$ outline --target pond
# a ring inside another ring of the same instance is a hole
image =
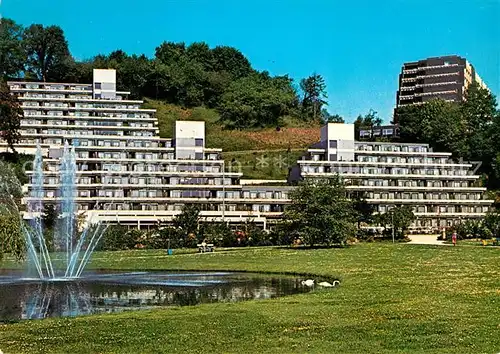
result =
[[[52,317],[72,317],[82,315],[115,312],[130,310],[148,309],[159,306],[183,306],[219,302],[231,302],[255,299],[266,299],[307,292],[313,288],[302,284],[303,278],[281,275],[267,275],[251,273],[223,272],[116,272],[104,271],[84,273],[81,278],[69,280],[44,280],[23,277],[21,273],[0,271],[0,322],[8,322],[29,319],[38,319]]]

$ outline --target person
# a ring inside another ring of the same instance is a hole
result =
[[[455,247],[456,245],[457,239],[457,235],[455,231],[452,235],[452,242]]]

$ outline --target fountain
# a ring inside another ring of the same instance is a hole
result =
[[[22,270],[0,269],[0,323],[28,319],[40,319],[50,317],[61,317],[148,308],[155,306],[182,306],[208,302],[229,301],[241,301],[251,299],[264,299],[311,291],[312,287],[302,286],[301,279],[291,276],[269,276],[249,273],[241,274],[230,272],[124,272],[109,270],[89,271],[83,272],[106,229],[101,223],[88,223],[87,227],[78,232],[75,199],[76,189],[76,165],[74,148],[65,143],[62,153],[59,172],[58,212],[60,216],[54,232],[54,245],[57,252],[49,252],[49,244],[43,231],[42,218],[44,194],[44,178],[42,152],[38,145],[33,165],[32,189],[27,200],[27,209],[29,221],[21,223],[27,246],[28,260],[38,277],[27,276]]]
[[[27,204],[27,210],[31,218],[27,224],[22,224],[22,231],[25,237],[29,261],[34,267],[40,279],[61,280],[72,279],[80,277],[92,254],[107,228],[100,223],[90,223],[79,233],[76,226],[76,206],[75,202],[76,188],[76,163],[74,147],[70,147],[67,141],[63,148],[59,170],[59,180],[60,186],[58,195],[60,199],[59,210],[60,215],[53,235],[54,245],[57,249],[63,251],[63,265],[54,262],[53,255],[49,252],[48,245],[43,229],[42,215],[43,211],[44,186],[43,160],[40,146],[38,144],[33,165],[32,188]]]

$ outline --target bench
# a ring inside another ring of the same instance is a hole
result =
[[[197,244],[198,250],[199,253],[214,252],[215,246],[214,248],[214,244],[210,244],[202,243],[201,244]]]

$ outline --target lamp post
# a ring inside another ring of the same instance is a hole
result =
[[[225,183],[226,185],[225,176],[225,161],[223,158],[222,163],[222,176],[223,182],[222,189],[223,193],[222,206],[222,221],[225,225],[226,224],[225,213],[226,206],[225,202],[226,196],[226,192]]]
[[[391,208],[391,212],[392,228],[392,238],[394,244],[395,242],[395,234],[394,217],[394,212]]]

